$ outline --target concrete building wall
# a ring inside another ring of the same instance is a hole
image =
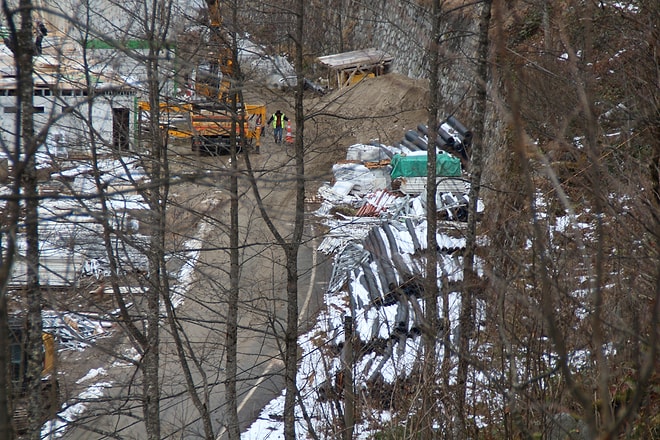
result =
[[[71,153],[88,151],[90,142],[89,127],[87,123],[88,115],[87,97],[81,96],[34,96],[34,107],[37,112],[34,118],[36,131],[48,125],[51,131],[59,134],[63,144]],[[135,112],[134,95],[130,94],[120,95],[107,95],[101,94],[93,98],[91,124],[98,138],[96,143],[109,147],[113,147],[113,108],[122,108],[130,110],[129,123],[129,147],[134,149],[134,137],[135,129],[134,116]],[[2,146],[13,146],[15,135],[16,107],[15,96],[0,96],[0,141]]]
[[[110,37],[116,40],[133,40],[144,39],[147,34],[147,28],[152,24],[147,20],[151,13],[148,9],[152,3],[137,0],[34,0],[37,10],[34,15],[41,18],[50,24],[51,30],[74,38],[78,41]],[[203,6],[204,0],[175,0],[165,3],[159,3],[158,6],[171,7],[172,14],[166,25],[174,31],[173,36],[178,31],[184,17],[194,16],[194,10]],[[164,25],[156,23],[158,27]]]

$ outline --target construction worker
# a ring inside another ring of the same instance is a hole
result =
[[[34,30],[36,35],[35,42],[35,47],[36,55],[42,55],[42,46],[43,38],[49,33],[43,22],[37,20]]]
[[[280,110],[277,110],[270,118],[267,123],[272,125],[274,132],[273,132],[275,143],[282,143],[283,131],[285,126],[285,122],[289,120],[287,116],[283,114]]]

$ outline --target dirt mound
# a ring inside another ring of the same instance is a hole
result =
[[[390,74],[374,78],[367,78],[354,85],[334,92],[324,97],[323,101],[328,101],[328,108],[341,113],[355,117],[384,116],[396,115],[402,112],[422,110],[427,106],[428,85],[426,80],[414,80],[398,74]]]
[[[390,145],[402,139],[406,130],[413,129],[420,123],[427,123],[427,110],[428,82],[424,80],[416,80],[397,74],[388,74],[374,78],[367,78],[356,84],[333,92],[321,97],[310,98],[306,103],[306,111],[310,118],[306,123],[305,134],[314,162],[309,170],[319,172],[328,171],[334,162],[345,157],[346,147],[358,143],[368,143],[373,140]]]

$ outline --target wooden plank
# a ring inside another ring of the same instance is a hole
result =
[[[392,56],[380,50],[372,48],[324,56],[318,58],[319,62],[333,69],[345,69],[353,67],[364,67],[372,65],[377,65],[383,63],[389,63],[393,60]]]

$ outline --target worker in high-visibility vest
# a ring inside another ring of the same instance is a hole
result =
[[[285,126],[285,122],[289,120],[288,117],[279,110],[277,110],[270,118],[266,124],[272,124],[275,143],[282,143],[283,134],[283,130]]]

